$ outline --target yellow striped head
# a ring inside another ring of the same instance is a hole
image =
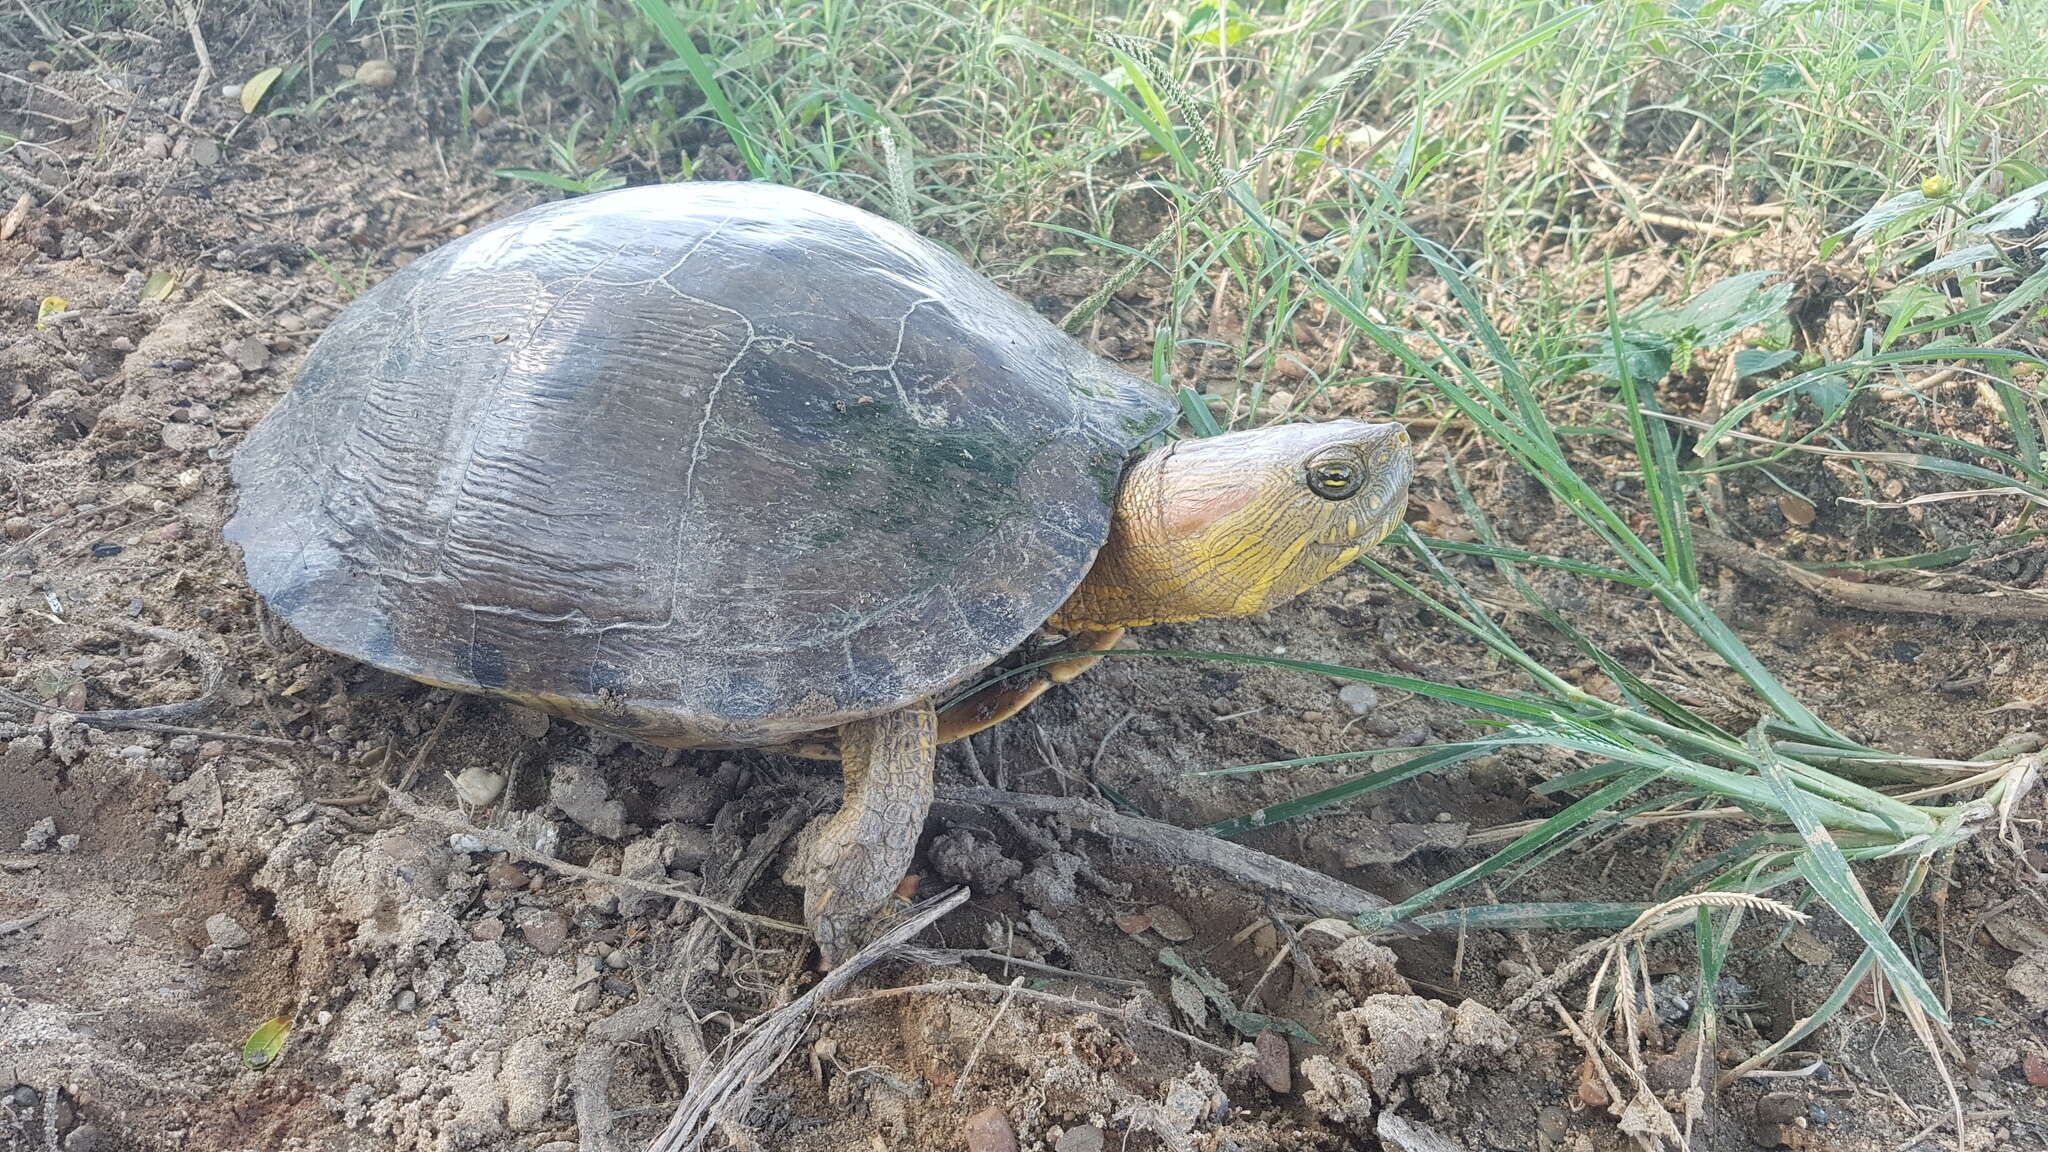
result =
[[[1413,465],[1407,433],[1398,423],[1333,422],[1279,426],[1173,443],[1135,462],[1123,481],[1108,541],[1086,579],[1050,623],[1061,630],[1106,628],[1255,613],[1281,603],[1354,561],[1363,551],[1381,541],[1400,522]]]

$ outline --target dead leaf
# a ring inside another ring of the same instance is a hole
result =
[[[1778,498],[1778,505],[1785,520],[1794,525],[1803,528],[1811,525],[1817,516],[1814,504],[1802,497],[1791,493],[1781,493]]]
[[[271,67],[256,74],[244,83],[240,98],[241,105],[245,113],[254,114],[264,97],[283,73],[283,67]]]
[[[1992,917],[1982,924],[1988,935],[2005,950],[2023,955],[2038,952],[2048,953],[2048,923],[2008,913]]]
[[[1207,999],[1201,990],[1191,981],[1176,974],[1170,981],[1169,988],[1171,997],[1175,1005],[1192,1026],[1199,1028],[1206,1024],[1208,1016]]]
[[[1818,965],[1827,963],[1833,956],[1833,948],[1806,926],[1795,926],[1785,937],[1784,948],[1803,964]]]
[[[1145,910],[1145,916],[1149,919],[1151,928],[1161,937],[1171,942],[1183,942],[1193,938],[1194,930],[1185,918],[1175,910],[1165,905],[1153,905]]]

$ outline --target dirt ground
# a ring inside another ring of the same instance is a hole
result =
[[[251,117],[210,87],[187,125],[179,119],[193,77],[174,28],[112,70],[56,68],[0,52],[0,126],[30,142],[0,159],[1,214],[26,192],[0,250],[0,685],[53,709],[0,715],[0,1149],[541,1149],[646,1147],[730,1028],[800,994],[816,980],[797,938],[647,890],[655,883],[791,921],[801,901],[778,877],[792,820],[834,796],[824,766],[748,753],[667,753],[403,680],[311,650],[260,613],[220,532],[231,503],[227,461],[349,295],[440,242],[553,195],[493,178],[493,166],[532,160],[516,137],[455,131],[408,86],[354,89],[311,121]],[[942,802],[919,852],[926,893],[966,883],[973,895],[920,939],[930,950],[870,971],[813,1018],[743,1118],[767,1149],[1578,1150],[1634,1148],[1581,1070],[1581,1047],[1544,1000],[1509,1016],[1517,997],[1590,934],[1480,932],[1369,942],[1270,890],[1075,816]],[[994,785],[1196,827],[1337,782],[1355,765],[1229,778],[1191,772],[1368,747],[1414,746],[1479,731],[1453,709],[1383,690],[1374,701],[1300,674],[1199,662],[1115,659],[1014,722],[941,756],[942,788]],[[1760,655],[1823,716],[1878,746],[1965,757],[2038,724],[2048,688],[2039,627],[1874,615],[1830,607],[1710,567],[1718,604]],[[1968,847],[1908,938],[1957,1020],[1954,1070],[1974,1149],[2048,1147],[2048,937],[2034,871],[2006,849]],[[1779,1071],[1710,1095],[1694,1146],[1869,1150],[1943,1146],[1948,1100],[1905,1022],[1861,995]],[[1246,845],[1397,899],[1480,859],[1465,833],[1556,811],[1533,787],[1565,762],[1536,749],[1424,777],[1357,806],[1245,836]],[[1494,688],[1514,677],[1418,606],[1354,570],[1267,617],[1148,631],[1145,647],[1278,653]],[[1715,1057],[1729,1067],[1817,1008],[1856,956],[1853,935],[1826,916],[1792,932],[1751,921],[1725,976]],[[1931,516],[1878,524],[1829,502],[1803,531],[1788,526],[1773,488],[1730,485],[1730,520],[1762,548],[1805,560],[1942,546],[1996,526]],[[1712,713],[1743,721],[1734,676],[1612,588],[1558,581],[1550,589],[1612,649]],[[1507,537],[1541,551],[1584,546],[1527,485],[1450,433],[1429,442],[1412,518],[1452,522],[1441,457],[1452,453]],[[1499,900],[1643,900],[1662,878],[1673,829],[1632,832],[1544,864]],[[1690,1081],[1691,941],[1679,935],[1649,949],[1663,1021],[1651,1085],[1675,1102]],[[57,710],[143,709],[199,697],[218,676],[207,711],[108,727],[79,725]],[[243,1042],[274,1016],[292,1027],[274,1067],[249,1069]],[[1981,574],[2032,587],[2043,565],[2035,550]],[[2032,865],[2048,845],[2037,800],[2019,823]],[[1568,644],[1519,623],[1554,667],[1573,664]],[[1306,1037],[1227,1018],[1242,1008],[1296,1023]],[[1681,859],[1702,859],[1738,834],[1709,828]],[[1505,608],[1515,595],[1474,565],[1465,574]],[[222,75],[254,71],[224,46]]]

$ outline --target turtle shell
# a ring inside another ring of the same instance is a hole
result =
[[[705,182],[633,188],[541,205],[424,255],[350,304],[313,346],[295,386],[234,455],[239,504],[225,534],[242,548],[248,580],[274,611],[313,644],[415,679],[512,698],[661,743],[703,745],[765,744],[894,709],[954,685],[1010,651],[1065,600],[1105,539],[1115,488],[1128,455],[1169,420],[1168,398],[1083,348],[944,249],[885,219],[809,193],[769,184]]]

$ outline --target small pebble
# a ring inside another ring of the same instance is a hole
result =
[[[963,1130],[967,1152],[1018,1152],[1019,1145],[1012,1124],[1001,1108],[991,1107],[974,1114],[966,1121]]]
[[[1360,683],[1351,683],[1342,688],[1338,694],[1340,703],[1350,712],[1355,715],[1365,715],[1377,707],[1379,700],[1376,690],[1370,684]]]
[[[1807,1102],[1801,1094],[1789,1092],[1777,1092],[1764,1095],[1756,1104],[1756,1115],[1759,1122],[1777,1124],[1790,1123],[1807,1113]]]
[[[197,452],[212,448],[220,442],[220,434],[213,427],[182,422],[167,422],[162,426],[161,439],[166,448],[180,452]]]
[[[502,891],[518,890],[527,887],[530,882],[529,876],[510,860],[498,860],[489,865],[485,872],[485,879],[491,888]]]
[[[1548,1106],[1540,1110],[1537,1121],[1538,1130],[1546,1137],[1554,1142],[1563,1142],[1569,1133],[1568,1115],[1564,1109],[1556,1106]]]
[[[251,942],[252,936],[229,913],[221,912],[208,918],[204,925],[208,940],[223,949],[232,949],[246,946]]]
[[[64,834],[57,837],[57,845],[60,852],[66,854],[71,854],[77,851],[81,843],[80,836],[76,834]]]
[[[1766,1095],[1757,1102],[1755,1116],[1750,1132],[1752,1141],[1763,1148],[1785,1148],[1801,1143],[1802,1130],[1808,1107],[1803,1096],[1797,1093],[1780,1092]]]
[[[560,915],[549,912],[537,915],[523,922],[520,926],[521,934],[527,944],[543,955],[552,956],[561,953],[566,946],[568,938],[568,926]]]
[[[58,838],[54,817],[45,817],[29,828],[21,843],[21,849],[26,852],[35,853],[46,851]]]
[[[221,86],[219,90],[220,94],[224,99],[237,100],[241,97],[244,86],[239,83],[228,83]]]
[[[51,62],[40,60],[31,60],[27,66],[28,73],[33,76],[46,76],[52,72],[53,68]]]
[[[448,839],[448,843],[451,850],[463,854],[475,854],[490,851],[489,845],[475,835],[468,833],[454,833]]]
[[[407,988],[400,991],[394,999],[392,1007],[394,1011],[404,1013],[413,1011],[417,1003],[417,996],[415,990]]]
[[[1259,1077],[1268,1089],[1277,1094],[1286,1094],[1292,1090],[1291,1052],[1285,1037],[1270,1029],[1260,1031],[1255,1039],[1256,1059],[1255,1068]]]
[[[196,166],[203,167],[212,167],[220,161],[221,153],[218,144],[211,140],[202,138],[193,142],[189,154]]]
[[[629,965],[629,961],[624,951],[615,949],[606,954],[605,959],[606,966],[615,970],[624,969]]]
[[[2028,1084],[2035,1087],[2048,1087],[2048,1057],[2036,1050],[2029,1050],[2024,1056],[2022,1062],[2022,1071]]]
[[[394,85],[397,79],[397,69],[391,61],[380,59],[373,59],[362,63],[356,70],[355,78],[358,82],[373,88],[388,88]]]
[[[270,359],[270,353],[266,344],[257,336],[248,336],[236,341],[229,346],[228,353],[235,363],[246,371],[258,371],[267,367]]]
[[[1054,1145],[1054,1152],[1102,1152],[1105,1148],[1105,1135],[1102,1129],[1093,1125],[1084,1124],[1065,1130]]]
[[[477,766],[466,769],[454,779],[453,788],[458,798],[469,807],[482,807],[495,801],[504,790],[505,778],[502,774]]]

